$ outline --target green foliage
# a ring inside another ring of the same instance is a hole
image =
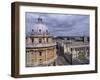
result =
[[[85,53],[83,52],[79,52],[79,54],[78,59],[83,60],[87,59],[85,57]]]

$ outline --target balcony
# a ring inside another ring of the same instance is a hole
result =
[[[55,46],[56,44],[56,42],[51,42],[53,43],[41,43],[33,44],[35,43],[31,44],[26,44],[26,47],[29,48],[35,48],[46,47]]]

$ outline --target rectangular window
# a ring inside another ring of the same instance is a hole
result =
[[[34,43],[34,39],[32,37],[32,43]]]
[[[42,39],[40,37],[39,39],[39,43],[42,43]]]
[[[42,52],[39,52],[40,57],[42,54]]]

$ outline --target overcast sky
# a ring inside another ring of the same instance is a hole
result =
[[[57,14],[43,13],[38,13],[26,12],[25,16],[26,20],[25,18],[26,28],[26,33],[29,33],[31,30],[33,26],[37,21],[37,18],[41,17],[42,18],[44,23],[46,24],[48,28],[50,33],[55,36],[80,36],[87,35],[88,37],[89,33],[89,15],[85,15],[73,14]]]

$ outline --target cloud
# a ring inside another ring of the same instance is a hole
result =
[[[38,16],[39,17],[42,17],[43,18],[43,22],[47,25],[48,28],[52,35],[53,34],[55,36],[78,36],[89,35],[89,15],[84,15],[70,14],[56,14],[42,13],[36,13],[26,12],[26,16],[25,14],[26,20],[26,33],[30,32],[33,26],[37,21]]]

